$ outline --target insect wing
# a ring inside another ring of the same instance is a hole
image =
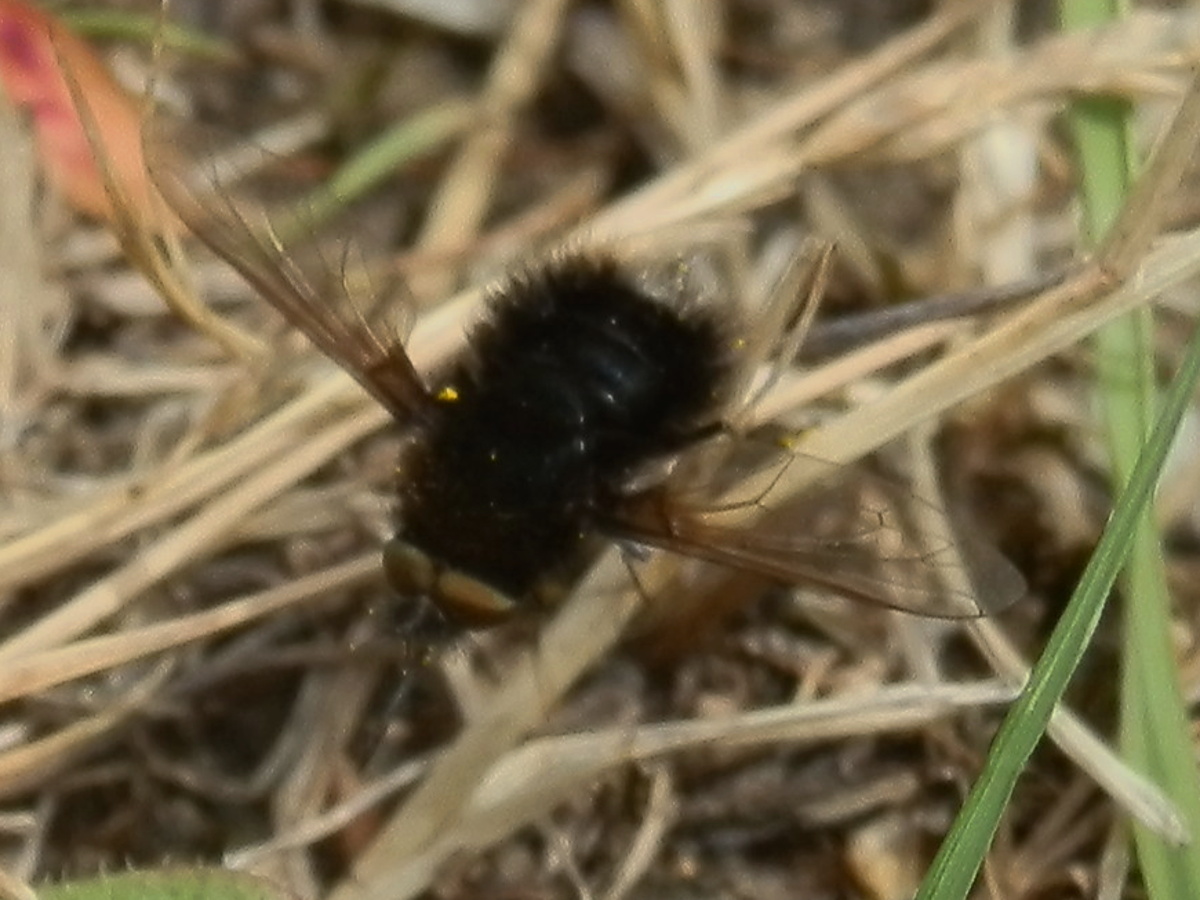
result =
[[[303,207],[288,212],[286,229],[277,229],[263,207],[235,198],[228,185],[232,178],[222,172],[214,157],[195,161],[176,150],[187,138],[177,135],[165,121],[158,119],[148,124],[143,135],[151,178],[170,207],[197,237],[237,270],[273,306],[324,353],[357,380],[380,403],[399,419],[420,413],[430,401],[426,388],[404,349],[401,335],[371,319],[397,298],[398,278],[373,287],[357,250],[347,242],[333,248],[317,245],[315,219]],[[285,241],[280,234],[283,230],[297,238]]]
[[[794,457],[785,457],[774,470],[767,470],[745,499],[707,508],[684,501],[668,487],[653,489],[631,499],[607,529],[620,537],[764,577],[782,584],[823,588],[847,597],[928,617],[959,619],[993,614],[1008,607],[1025,593],[1024,579],[999,552],[981,540],[962,537],[964,530],[956,527],[956,536],[930,537],[925,521],[946,522],[945,513],[888,479],[857,472],[851,477],[844,467],[815,462],[826,472],[810,489],[779,499],[781,476]]]

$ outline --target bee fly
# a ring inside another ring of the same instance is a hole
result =
[[[832,558],[809,536],[794,536],[780,524],[722,525],[679,502],[666,477],[648,478],[723,430],[722,415],[737,376],[730,322],[713,309],[658,297],[610,256],[567,252],[513,276],[492,291],[487,312],[468,335],[468,347],[442,378],[429,385],[416,370],[399,339],[370,323],[340,277],[311,278],[268,229],[260,229],[221,191],[151,153],[153,178],[173,211],[208,246],[232,265],[269,303],[390,411],[409,437],[399,467],[399,507],[395,535],[383,549],[386,574],[398,593],[427,595],[449,619],[467,627],[483,627],[553,601],[582,569],[598,536],[613,537],[763,575],[783,584],[815,583],[854,597],[935,617],[973,616],[1007,604],[1020,594],[1019,586],[984,591],[986,611],[963,597],[926,590],[894,591],[894,582],[864,572],[865,557],[845,555],[846,538]],[[854,539],[867,545],[876,529],[867,528]]]
[[[396,588],[428,592],[450,604],[450,613],[473,626],[506,617],[515,602],[554,598],[597,531],[616,524],[629,498],[626,487],[644,467],[679,452],[714,429],[728,369],[722,332],[715,317],[700,312],[676,310],[646,294],[612,259],[571,253],[514,277],[491,297],[489,314],[470,334],[469,351],[454,364],[446,381],[415,418],[414,438],[402,463],[398,533],[383,551],[388,573]]]

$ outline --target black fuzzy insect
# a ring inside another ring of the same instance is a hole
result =
[[[984,613],[970,592],[928,589],[902,575],[880,574],[873,565],[901,528],[883,508],[869,510],[831,543],[796,528],[796,519],[765,516],[731,524],[702,507],[683,503],[665,475],[696,444],[720,431],[736,368],[728,349],[735,344],[723,316],[702,306],[656,297],[611,257],[584,252],[564,253],[509,279],[493,292],[488,310],[469,335],[469,345],[433,391],[414,367],[400,339],[373,324],[347,289],[347,278],[308,266],[277,239],[267,221],[231,201],[214,178],[199,177],[165,153],[151,153],[153,179],[181,220],[234,267],[279,311],[391,412],[409,437],[399,468],[399,515],[395,536],[384,548],[384,563],[390,582],[400,593],[427,595],[450,620],[479,627],[554,601],[586,563],[592,542],[608,535],[766,576],[783,584],[816,584],[852,597],[932,616],[972,616]],[[982,601],[989,610],[1004,607],[1023,592],[1023,583],[1003,560],[975,545],[976,557],[987,561]],[[892,570],[927,570],[931,560],[952,558],[939,549],[889,559]]]
[[[457,361],[425,420],[416,425],[412,446],[404,458],[397,540],[419,549],[444,569],[466,573],[512,597],[549,596],[565,580],[603,518],[618,509],[632,479],[648,465],[678,452],[714,429],[730,372],[724,330],[711,310],[673,306],[651,296],[610,258],[570,254],[514,277],[491,297],[489,315],[470,333],[467,352]]]

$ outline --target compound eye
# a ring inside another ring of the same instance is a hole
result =
[[[432,593],[437,579],[437,571],[431,559],[425,554],[413,546],[394,538],[385,543],[383,550],[383,562],[385,574],[389,584],[396,593],[403,595],[427,595]]]
[[[518,610],[517,604],[508,596],[479,580],[461,572],[439,566],[426,554],[419,549],[394,537],[384,545],[383,556],[385,574],[392,589],[401,594],[427,596],[447,618],[471,629],[490,627],[510,619]]]

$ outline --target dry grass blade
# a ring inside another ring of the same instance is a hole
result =
[[[34,786],[56,776],[78,760],[85,757],[144,707],[165,682],[173,665],[168,661],[158,665],[134,682],[121,694],[112,698],[100,712],[84,717],[61,729],[16,748],[0,752],[0,796],[18,796]]]
[[[608,603],[595,603],[595,577],[583,584],[530,651],[523,655],[506,675],[501,689],[491,699],[484,714],[473,722],[431,767],[427,777],[372,845],[357,861],[352,876],[332,893],[331,900],[370,900],[377,897],[396,896],[395,870],[436,842],[470,799],[476,784],[490,765],[544,718],[547,711],[587,667],[613,646],[640,603],[638,596],[626,593]]]
[[[0,645],[0,659],[12,659],[67,642],[117,612],[144,590],[198,555],[218,545],[236,522],[287,486],[293,484],[378,426],[378,420],[368,415],[341,422],[308,441],[301,450],[247,478],[225,494],[212,500],[192,519],[172,531],[126,565],[91,586]]]
[[[112,206],[114,230],[128,258],[155,287],[161,297],[185,321],[220,345],[232,357],[244,363],[265,358],[266,348],[263,343],[214,313],[195,294],[183,269],[175,231],[169,224],[165,207],[158,203],[159,220],[147,221],[148,204],[139,204],[126,195],[125,187],[116,174],[114,164],[92,110],[76,78],[60,54],[60,63],[78,115],[92,149],[93,155]]]
[[[137,659],[210,637],[288,608],[303,600],[324,597],[334,590],[353,586],[359,582],[379,579],[377,554],[373,554],[300,579],[254,596],[231,601],[217,608],[138,629],[126,629],[115,635],[81,640],[39,653],[29,654],[7,665],[0,677],[0,702],[19,697],[32,695],[51,687],[94,673],[116,668]]]
[[[537,0],[522,4],[509,30],[507,42],[497,54],[486,84],[481,93],[477,113],[481,126],[467,138],[443,181],[418,241],[420,248],[436,252],[446,248],[466,245],[474,238],[491,202],[496,176],[512,140],[515,117],[537,86],[554,47],[562,18],[569,4],[563,0]],[[445,293],[454,281],[447,269],[440,277],[431,276],[414,281],[413,288],[418,297],[435,297]]]
[[[6,273],[0,297],[0,454],[7,454],[26,426],[39,398],[49,391],[56,376],[53,344],[54,328],[47,334],[44,329],[64,317],[64,298],[60,290],[46,280],[41,270],[43,259],[31,222],[34,204],[34,172],[32,147],[26,135],[21,134],[16,114],[6,110],[0,114],[0,138],[9,149],[9,164],[4,167],[0,189],[3,207],[0,211],[0,265]]]
[[[489,771],[477,774],[469,806],[459,794],[461,782],[453,797],[460,813],[438,817],[436,839],[410,848],[397,842],[387,845],[392,855],[385,858],[382,844],[372,849],[380,859],[371,869],[359,872],[333,895],[340,900],[373,900],[387,896],[399,898],[414,896],[424,889],[437,866],[456,853],[483,847],[548,812],[573,791],[594,781],[605,770],[634,761],[643,761],[697,747],[735,747],[780,741],[807,743],[854,735],[878,734],[882,730],[909,730],[958,708],[972,708],[1011,699],[1015,691],[992,681],[973,685],[903,686],[881,690],[877,696],[766,709],[725,721],[666,723],[630,732],[627,728],[533,741],[499,759]],[[425,823],[402,817],[392,823],[398,835],[402,824],[408,827]]]

